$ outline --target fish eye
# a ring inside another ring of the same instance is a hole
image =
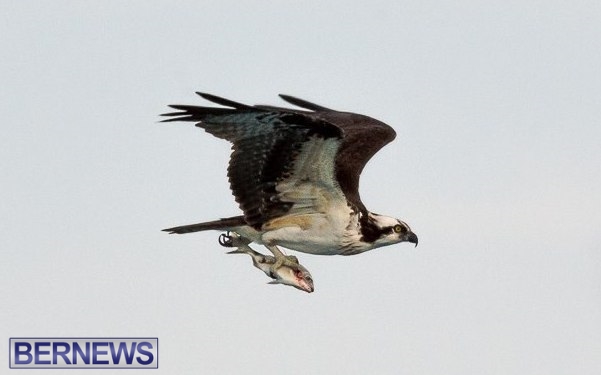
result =
[[[394,226],[393,229],[395,233],[400,233],[402,232],[404,228],[399,224],[398,224]]]

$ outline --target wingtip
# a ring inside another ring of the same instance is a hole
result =
[[[214,103],[221,104],[220,102],[226,101],[230,101],[229,100],[209,93],[197,91],[196,90],[195,94],[206,100]]]
[[[176,122],[185,121],[198,121],[192,116],[188,116],[182,115],[179,117],[168,118],[163,120],[158,121],[158,123]],[[178,116],[176,115],[170,115],[173,116]]]
[[[285,101],[296,106],[314,111],[332,111],[332,109],[316,104],[300,98],[285,94],[279,94],[279,97]]]
[[[168,105],[169,108],[178,110],[178,112],[171,112],[159,114],[159,116],[164,117],[170,117],[165,119],[158,121],[158,123],[172,122],[177,121],[181,121],[181,117],[185,116],[189,116],[185,111],[180,108],[178,108],[178,105],[170,104],[172,105]]]
[[[284,100],[288,102],[290,101],[288,100],[292,100],[296,99],[292,96],[287,94],[283,94],[282,93],[278,94],[279,97]]]
[[[195,94],[205,99],[210,100],[209,97],[213,96],[212,95],[204,92],[196,91]]]
[[[252,107],[245,104],[241,103],[228,99],[211,94],[197,91],[195,93],[204,99],[211,102],[227,107],[231,107],[237,109],[251,109]]]

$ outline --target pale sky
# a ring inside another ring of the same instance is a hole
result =
[[[0,2],[0,163],[2,202],[0,208],[0,294],[0,373],[8,373],[9,337],[159,337],[159,367],[153,374],[539,374],[600,374],[601,370],[601,7],[599,1],[256,1],[213,1]],[[360,184],[363,201],[372,211],[402,218],[419,235],[420,245],[400,244],[349,257],[295,254],[314,276],[316,291],[310,295],[289,287],[272,285],[245,255],[227,255],[217,242],[218,232],[169,236],[160,229],[239,214],[225,177],[230,145],[187,123],[158,124],[159,114],[167,111],[167,104],[206,104],[193,91],[208,92],[243,102],[282,105],[277,93],[291,94],[329,107],[368,115],[394,126],[399,136],[368,163]],[[85,370],[70,370],[69,375],[88,374]]]

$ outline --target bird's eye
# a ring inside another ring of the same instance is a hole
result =
[[[393,229],[395,233],[400,233],[402,232],[404,228],[399,224],[395,225]]]

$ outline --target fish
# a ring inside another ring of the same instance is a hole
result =
[[[287,285],[306,292],[311,293],[315,290],[312,276],[308,269],[301,265],[295,256],[285,256],[281,261],[277,262],[274,256],[262,254],[254,250],[248,245],[251,241],[233,232],[228,232],[219,236],[219,243],[225,247],[236,247],[236,249],[226,253],[229,254],[248,254],[251,258],[254,266],[262,271],[273,280],[267,284],[280,284]]]

